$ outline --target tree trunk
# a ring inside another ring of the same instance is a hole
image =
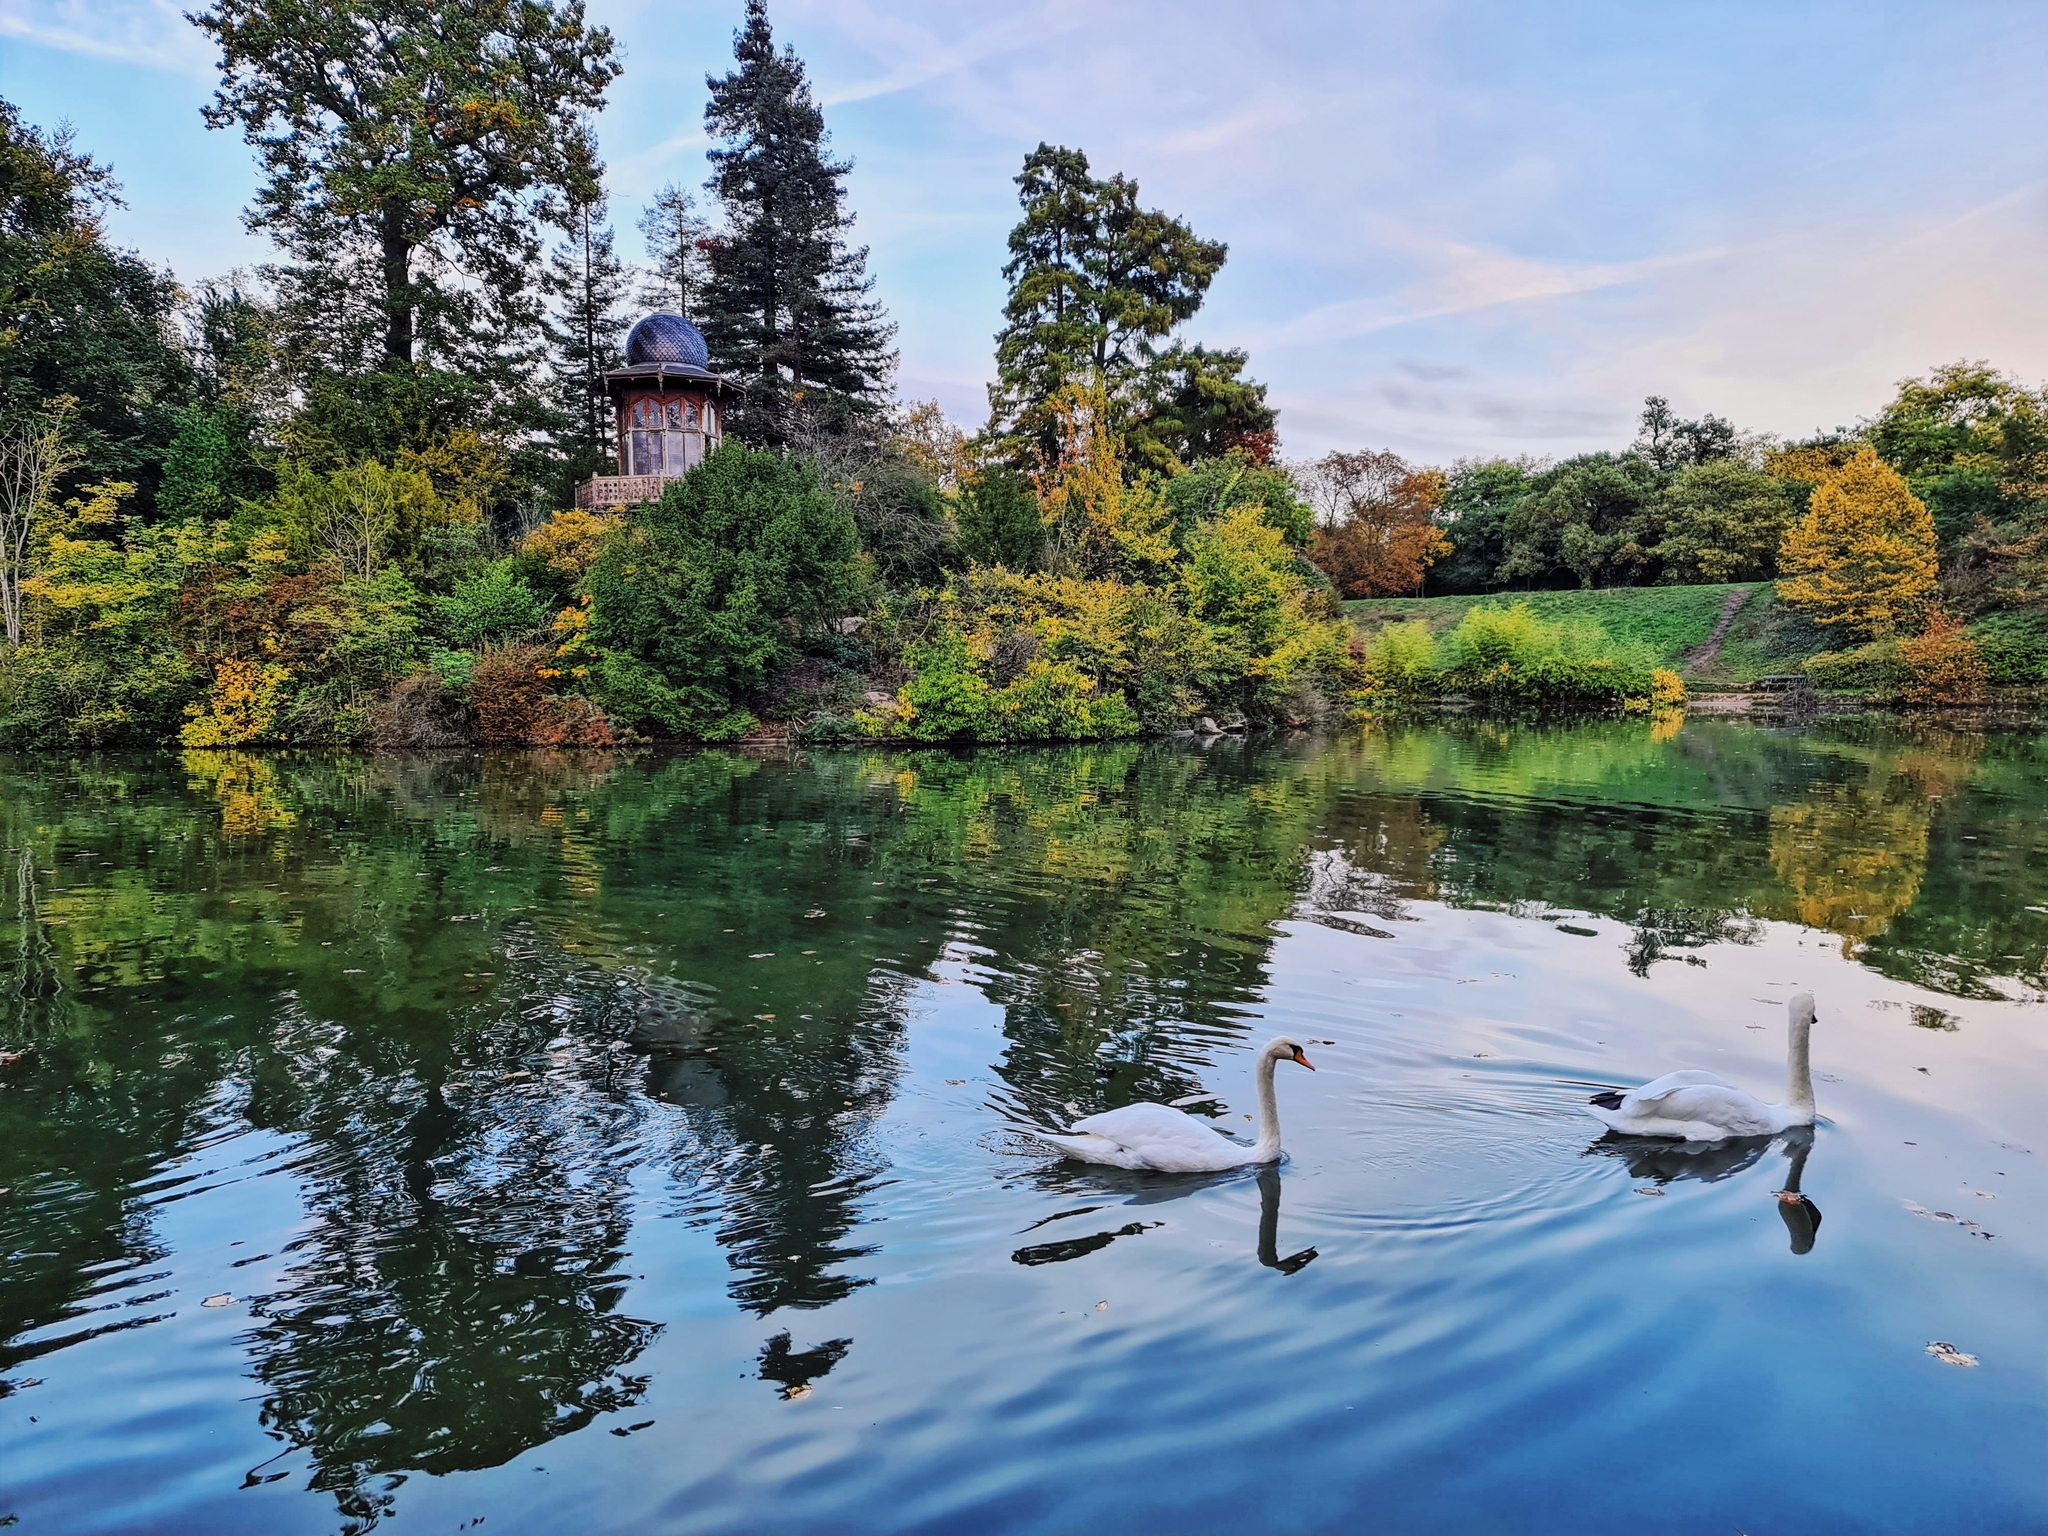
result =
[[[387,323],[385,347],[388,360],[410,365],[413,361],[414,341],[414,311],[409,268],[412,243],[401,231],[399,212],[385,212],[382,240],[383,274]]]

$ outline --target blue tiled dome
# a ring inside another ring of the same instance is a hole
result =
[[[626,343],[627,365],[654,364],[673,364],[700,369],[707,367],[708,352],[705,340],[697,328],[681,316],[665,311],[657,311],[640,320],[629,333]]]

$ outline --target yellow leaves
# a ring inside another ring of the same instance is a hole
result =
[[[931,476],[944,492],[955,490],[973,475],[978,467],[964,432],[947,418],[938,400],[911,403],[900,411],[893,424],[892,442],[908,459]]]
[[[189,751],[182,755],[182,764],[192,777],[191,788],[208,788],[221,805],[222,835],[232,841],[294,826],[297,820],[287,801],[284,787],[271,764],[247,752]]]
[[[1651,673],[1651,686],[1650,703],[1653,709],[1666,709],[1683,706],[1687,699],[1687,692],[1681,676],[1675,671],[1664,668],[1654,668]]]
[[[1846,464],[1818,479],[1807,516],[1787,532],[1780,551],[1779,599],[1807,612],[1821,625],[1843,625],[1865,635],[1883,635],[1916,625],[1936,594],[1935,526],[1926,507],[1870,448],[1862,448]]]
[[[1155,477],[1141,474],[1133,485],[1124,482],[1124,441],[1108,425],[1108,401],[1100,384],[1066,386],[1047,404],[1061,437],[1058,455],[1032,475],[1049,537],[1046,562],[1053,568],[1082,575],[1139,577],[1172,563],[1171,514]]]
[[[291,675],[287,667],[272,662],[261,666],[236,658],[227,658],[217,666],[214,687],[205,706],[195,704],[185,707],[189,718],[178,734],[181,744],[191,749],[241,746],[267,739],[282,708],[284,688]]]
[[[529,557],[544,558],[549,568],[579,578],[597,558],[606,539],[623,521],[618,516],[602,515],[579,509],[556,511],[547,522],[527,535],[521,545],[521,552]]]
[[[591,664],[598,658],[598,651],[588,634],[590,621],[591,597],[586,593],[577,603],[562,610],[553,622],[552,631],[561,640],[555,652],[555,660],[568,663],[566,668],[541,666],[538,674],[545,678],[561,677],[565,669],[574,678],[581,679],[589,676]]]
[[[402,447],[394,457],[392,468],[398,472],[425,474],[443,506],[424,520],[445,523],[473,523],[481,517],[482,510],[511,479],[512,473],[508,448],[501,440],[469,428],[456,428],[443,437],[418,447]]]
[[[283,530],[275,528],[265,528],[254,535],[247,544],[242,560],[252,575],[266,575],[279,572],[290,560],[289,538]]]
[[[1840,470],[1855,455],[1851,445],[1837,444],[1824,446],[1784,449],[1769,453],[1765,460],[1766,471],[1775,478],[1814,485],[1818,485]]]

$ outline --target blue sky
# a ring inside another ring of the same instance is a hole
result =
[[[1105,3],[1100,0],[770,0],[777,33],[807,60],[839,152],[855,160],[850,197],[882,296],[900,325],[902,395],[938,399],[963,423],[982,415],[1018,162],[1041,139],[1075,146],[1232,251],[1190,338],[1245,347],[1278,405],[1287,455],[1387,446],[1424,462],[1491,454],[1559,455],[1627,441],[1646,392],[1782,435],[1850,422],[1880,406],[1898,378],[1959,357],[1986,358],[2034,383],[2047,376],[2048,6],[2009,3],[1549,3],[1485,0],[1429,4]],[[113,234],[189,281],[265,258],[238,220],[254,179],[240,138],[202,128],[213,63],[203,40],[165,0],[0,0],[0,92],[44,126],[65,118],[127,188]],[[640,204],[665,181],[703,182],[703,75],[726,68],[742,4],[592,2],[591,16],[615,31],[627,68],[599,125],[624,249]]]

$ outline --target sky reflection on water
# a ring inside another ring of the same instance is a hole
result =
[[[1801,734],[1698,721],[1543,729],[1476,725],[1263,744],[993,752],[307,761],[238,755],[0,765],[0,1049],[28,1052],[0,1075],[0,1511],[27,1532],[448,1529],[484,1514],[511,1529],[1056,1531],[1137,1520],[1206,1529],[1603,1530],[2035,1530],[2048,1521],[2041,1104],[2048,961],[2048,743],[2039,736],[1848,721]],[[1136,1100],[1221,1096],[1190,1109],[1249,1132],[1251,1050],[1279,1031],[1312,1042],[1319,1071],[1281,1081],[1282,1168],[1179,1180],[1053,1162],[1017,1131]],[[1580,1108],[1588,1091],[1698,1065],[1773,1099],[1784,1081],[1784,998],[1817,990],[1815,1133],[1697,1149],[1615,1142]],[[1970,1369],[1925,1354],[1934,1339],[1979,1357]]]

